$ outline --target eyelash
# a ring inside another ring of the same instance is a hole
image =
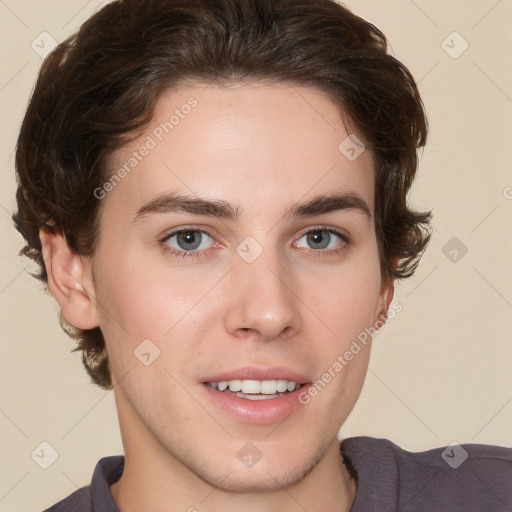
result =
[[[184,232],[198,232],[206,235],[213,239],[213,236],[209,233],[207,231],[192,227],[186,227],[171,232],[165,235],[159,242],[163,249],[171,255],[183,258],[199,258],[207,256],[211,249],[201,250],[202,251],[191,250],[187,251],[181,250],[179,251],[173,248],[169,247],[166,243],[169,239]],[[333,256],[338,254],[346,248],[345,246],[351,242],[350,238],[346,235],[332,228],[325,226],[318,226],[302,233],[299,237],[299,239],[312,232],[324,232],[338,236],[343,243],[342,247],[332,250],[312,249],[308,250],[313,253],[313,257]]]

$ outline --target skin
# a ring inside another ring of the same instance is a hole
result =
[[[374,213],[374,176],[372,152],[366,151],[351,162],[337,148],[348,135],[336,106],[325,94],[309,88],[273,84],[212,86],[194,84],[164,93],[156,106],[153,120],[141,137],[111,156],[111,170],[119,169],[155,128],[193,95],[199,104],[102,200],[98,246],[93,258],[82,258],[70,252],[61,236],[40,232],[51,290],[69,323],[84,329],[100,326],[106,340],[126,461],[122,478],[110,488],[122,512],[146,510],[250,511],[350,510],[357,486],[350,478],[339,454],[337,434],[360,394],[368,364],[370,344],[354,357],[317,396],[279,423],[252,425],[227,415],[204,396],[203,377],[242,366],[284,366],[308,376],[313,383],[348,349],[357,335],[385,316],[393,294],[393,284],[381,277],[374,219],[355,209],[290,220],[284,219],[285,210],[318,194],[342,191],[359,194]],[[133,222],[137,210],[157,195],[171,190],[239,204],[240,218],[236,221],[178,212],[151,214]],[[181,258],[163,248],[186,251],[176,237],[160,243],[165,234],[183,226],[207,231],[201,242],[202,257]],[[332,235],[328,248],[315,248],[303,233],[323,225],[351,236],[348,243]],[[248,235],[254,238],[264,250],[254,262],[246,263],[235,250]],[[160,350],[159,357],[146,367],[133,354],[143,339],[150,339]],[[254,467],[246,467],[236,454],[250,440],[262,455]]]

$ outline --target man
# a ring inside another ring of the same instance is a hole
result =
[[[337,442],[337,433],[358,399],[367,368],[372,336],[385,322],[392,304],[394,281],[411,277],[428,242],[430,214],[410,210],[406,199],[417,170],[417,148],[426,144],[427,124],[417,87],[407,69],[387,53],[385,36],[376,28],[330,0],[145,0],[110,2],[45,61],[20,133],[16,161],[19,182],[16,224],[28,243],[23,252],[41,264],[41,277],[60,306],[64,328],[78,340],[85,367],[94,383],[114,391],[125,455],[100,459],[90,487],[82,488],[48,510],[155,511],[227,511],[508,510],[511,506],[512,450],[467,444],[468,459],[455,471],[441,458],[441,449],[414,455],[385,440],[358,437]]]

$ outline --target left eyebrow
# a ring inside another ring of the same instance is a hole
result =
[[[372,215],[369,207],[364,199],[356,193],[352,192],[344,192],[338,193],[324,194],[314,197],[306,202],[294,205],[285,213],[284,218],[290,220],[300,217],[307,217],[316,216],[337,211],[350,210],[362,213],[366,215],[368,219],[372,219]]]
[[[157,196],[138,209],[132,221],[137,222],[151,214],[186,213],[201,215],[235,221],[239,220],[241,207],[232,205],[227,201],[203,198],[184,194],[172,193],[165,193]],[[295,204],[285,212],[283,218],[289,220],[297,218],[317,216],[337,211],[351,210],[362,213],[370,219],[373,217],[369,207],[361,196],[353,192],[343,192],[318,195],[302,203]]]

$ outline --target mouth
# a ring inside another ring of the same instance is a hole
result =
[[[239,379],[225,380],[215,382],[206,382],[203,384],[211,389],[216,391],[247,400],[270,400],[280,398],[300,389],[305,384],[282,379],[259,380]]]
[[[305,374],[298,373],[286,367],[257,368],[253,367],[243,367],[206,377],[200,382],[206,400],[220,412],[239,422],[253,424],[266,425],[282,421],[289,416],[303,407],[299,397],[312,383]]]
[[[260,367],[250,366],[243,366],[222,372],[204,376],[197,384],[201,385],[206,400],[220,412],[239,422],[264,425],[280,422],[303,407],[299,397],[312,383],[306,373],[300,373],[285,366]]]

